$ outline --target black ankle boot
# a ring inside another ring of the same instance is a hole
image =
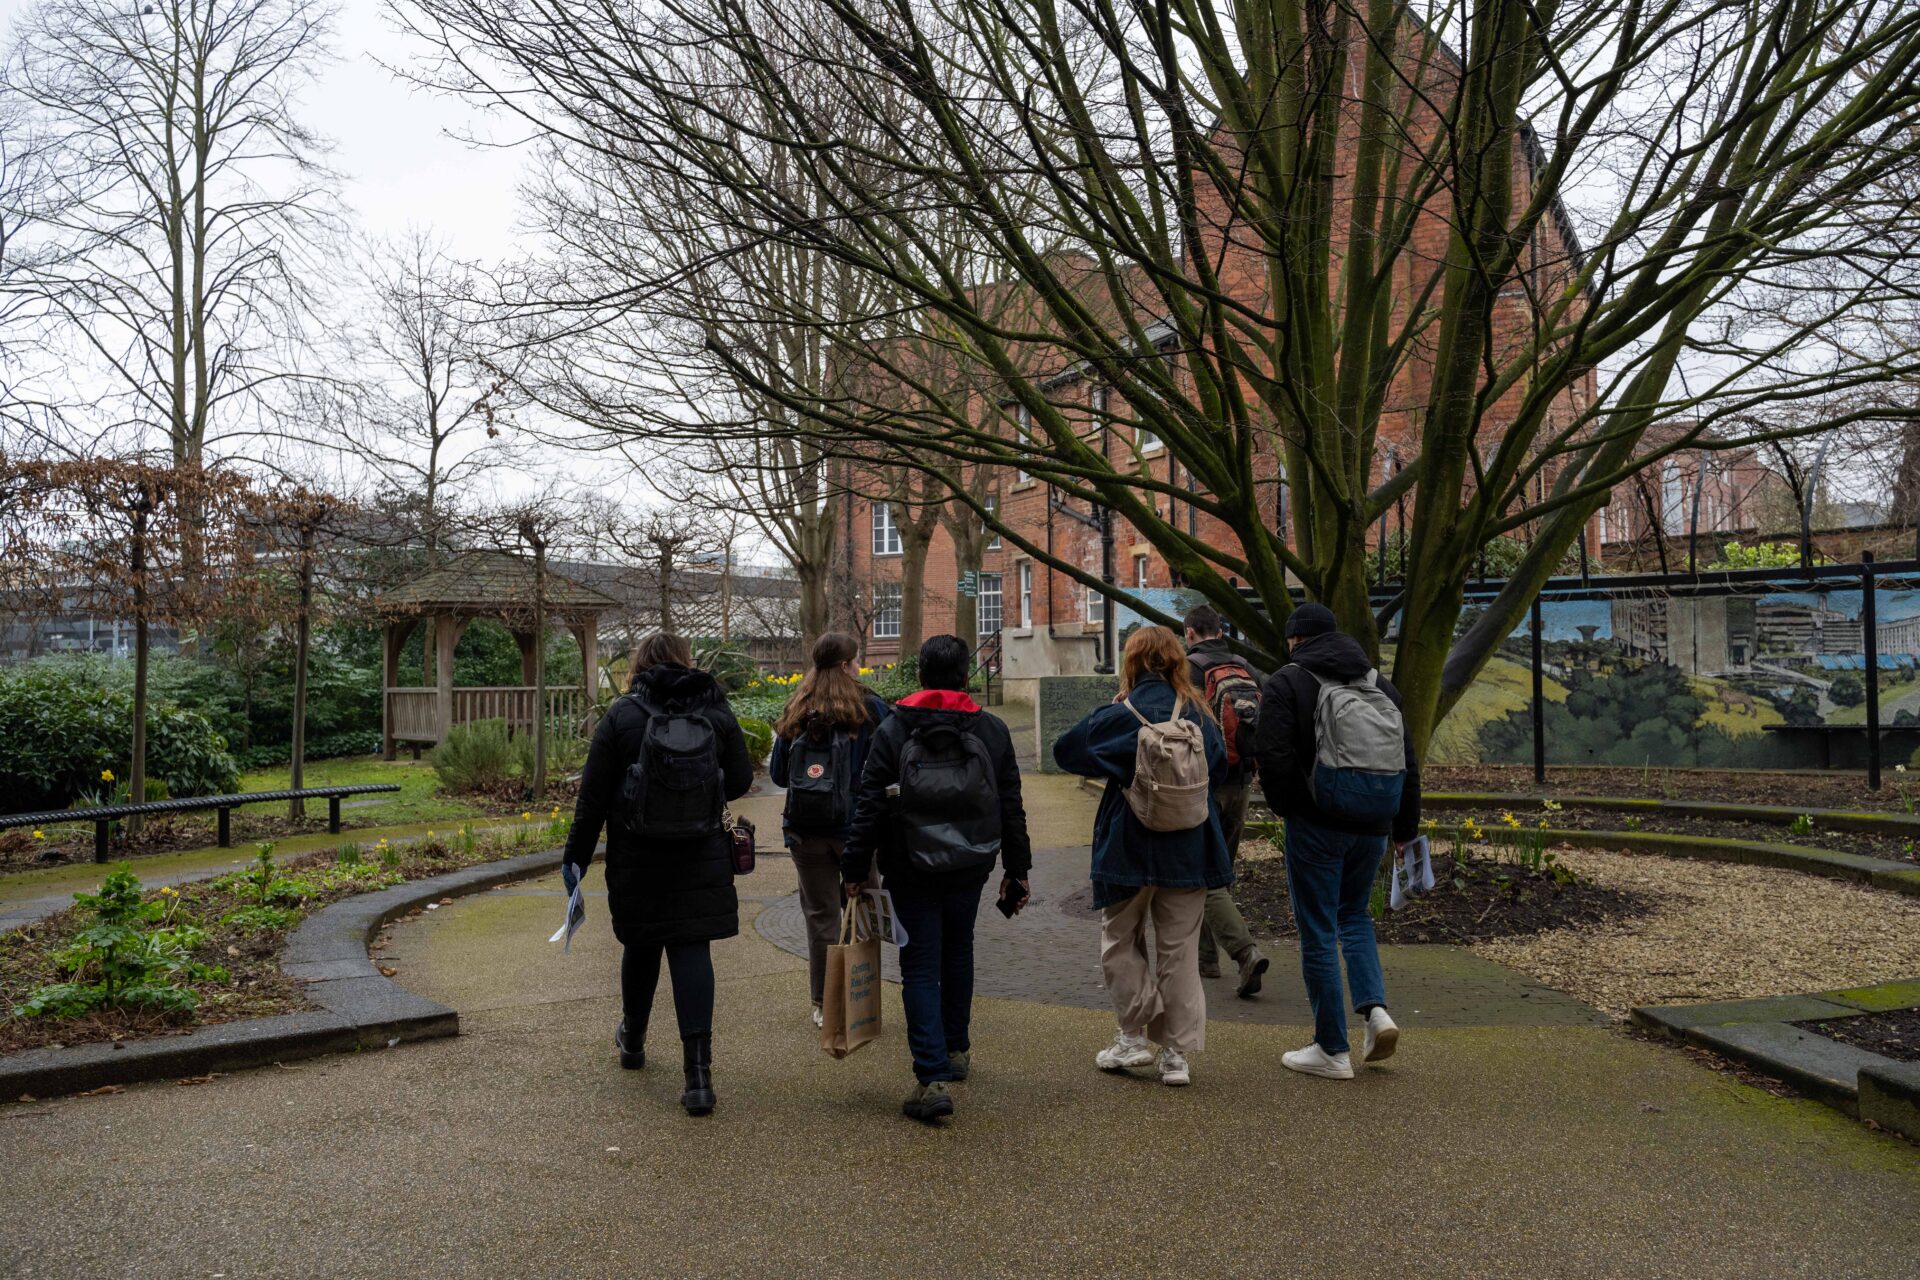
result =
[[[690,1116],[702,1116],[713,1112],[716,1102],[711,1079],[711,1035],[697,1035],[686,1038],[683,1042],[684,1069],[686,1085],[680,1103]]]
[[[629,1043],[627,1022],[623,1019],[615,1033],[614,1042],[619,1052],[620,1065],[625,1069],[637,1070],[645,1065],[644,1043],[634,1043],[630,1048]]]

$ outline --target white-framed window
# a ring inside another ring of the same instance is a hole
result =
[[[1139,589],[1148,588],[1149,558],[1146,554],[1138,554],[1133,557],[1134,571],[1134,588]]]
[[[1026,449],[1032,437],[1032,422],[1031,413],[1025,404],[1016,406],[1015,415],[1016,443],[1022,451]],[[1016,469],[1016,483],[1023,484],[1030,482],[1033,477],[1025,469]]]
[[[1033,597],[1034,565],[1029,561],[1020,563],[1018,571],[1019,595],[1019,626],[1027,630],[1033,626]]]
[[[1138,450],[1143,456],[1157,452],[1165,447],[1159,436],[1143,427],[1137,429],[1137,442]]]
[[[999,501],[997,494],[990,494],[985,497],[983,504],[988,514],[995,517],[998,513]],[[987,550],[1002,550],[1002,538],[998,532],[989,530],[989,540],[986,545]]]
[[[1107,600],[1097,589],[1090,586],[1086,589],[1086,598],[1085,619],[1090,624],[1103,624],[1106,618]]]
[[[897,582],[887,583],[876,583],[874,587],[874,611],[872,621],[872,634],[875,639],[896,639],[901,636],[902,618],[902,585]]]
[[[902,544],[899,530],[889,504],[875,501],[872,505],[871,525],[872,529],[872,554],[876,556],[902,555]]]
[[[1000,631],[1003,626],[1003,598],[1002,575],[998,573],[981,573],[978,578],[977,615],[979,633],[982,639]]]

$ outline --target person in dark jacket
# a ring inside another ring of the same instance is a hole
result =
[[[1270,678],[1264,693],[1256,740],[1256,756],[1264,795],[1285,822],[1285,855],[1289,892],[1300,938],[1303,974],[1315,1020],[1315,1042],[1282,1058],[1289,1069],[1336,1079],[1353,1078],[1341,988],[1340,959],[1344,954],[1354,1009],[1365,1021],[1362,1061],[1378,1061],[1392,1055],[1399,1030],[1387,1012],[1383,977],[1368,903],[1389,838],[1402,847],[1417,835],[1421,798],[1418,764],[1408,735],[1400,807],[1392,820],[1375,823],[1345,822],[1320,810],[1309,785],[1317,753],[1315,716],[1322,680],[1350,682],[1366,677],[1374,667],[1358,641],[1337,630],[1333,613],[1323,605],[1307,602],[1294,610],[1285,627],[1292,661]],[[1398,708],[1402,699],[1390,681],[1376,674],[1377,684]]]
[[[1129,638],[1123,654],[1119,699],[1091,713],[1053,744],[1055,761],[1064,771],[1107,782],[1093,825],[1092,870],[1094,906],[1102,911],[1102,971],[1119,1023],[1114,1043],[1095,1056],[1099,1069],[1114,1071],[1157,1062],[1150,1042],[1161,1044],[1157,1065],[1163,1084],[1184,1086],[1192,1081],[1188,1054],[1205,1048],[1205,992],[1199,977],[1197,941],[1208,891],[1232,884],[1234,874],[1215,807],[1210,802],[1205,820],[1193,828],[1168,832],[1147,829],[1124,797],[1133,780],[1141,719],[1167,723],[1177,713],[1201,726],[1211,785],[1217,789],[1224,775],[1225,743],[1189,679],[1185,652],[1178,637],[1162,626],[1142,627]],[[1145,932],[1150,919],[1154,930],[1154,962],[1149,967]]]
[[[929,1121],[954,1114],[948,1084],[969,1076],[974,931],[982,892],[997,858],[1004,872],[999,897],[1017,910],[1028,898],[1032,855],[1012,737],[1003,721],[985,712],[966,694],[971,656],[960,638],[944,634],[927,640],[919,652],[918,672],[922,690],[903,698],[873,735],[842,863],[848,896],[862,893],[877,863],[908,941],[899,951],[903,1006],[916,1084],[901,1108],[911,1118]],[[935,795],[932,783],[921,791],[911,773],[950,758],[967,762],[953,771],[974,785],[949,797],[947,813],[927,815],[908,810],[917,795]]]
[[[804,815],[797,819],[791,790],[782,815],[783,836],[797,874],[801,907],[807,926],[809,950],[809,984],[813,1025],[821,1026],[827,948],[838,940],[842,904],[840,864],[851,822],[851,801],[860,779],[873,734],[890,712],[885,701],[859,684],[857,641],[850,635],[829,631],[814,644],[811,667],[774,724],[775,740],[767,771],[773,784],[784,789],[790,785],[789,766],[795,743],[803,738],[826,749],[821,753],[831,759],[834,739],[844,739],[847,769],[845,818],[830,827],[811,825]]]
[[[1258,948],[1229,889],[1209,889],[1199,941],[1199,961],[1202,978],[1220,978],[1218,951],[1224,949],[1238,968],[1236,992],[1243,999],[1252,999],[1260,990],[1270,962]],[[1259,674],[1228,646],[1219,612],[1204,604],[1193,608],[1183,618],[1190,678],[1195,689],[1205,696],[1208,671],[1223,667],[1237,669],[1256,682]],[[1228,765],[1213,795],[1230,858],[1237,859],[1250,799],[1254,765],[1251,753]],[[1209,708],[1218,722],[1221,707],[1209,699]]]
[[[635,649],[630,694],[615,701],[600,721],[589,748],[564,858],[582,875],[590,863],[603,826],[606,830],[606,880],[613,930],[624,948],[621,970],[623,1019],[614,1036],[622,1067],[636,1070],[644,1065],[644,1041],[663,955],[669,967],[683,1053],[686,1088],[681,1102],[691,1115],[712,1112],[711,1039],[715,984],[709,942],[739,933],[738,907],[729,837],[717,824],[712,834],[663,842],[630,829],[621,800],[629,769],[641,755],[652,715],[693,715],[705,720],[714,735],[722,795],[729,801],[748,792],[754,772],[744,737],[720,687],[710,674],[693,668],[690,647],[682,637],[659,632]]]

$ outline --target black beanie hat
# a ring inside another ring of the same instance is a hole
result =
[[[1338,628],[1332,611],[1322,604],[1310,602],[1296,607],[1291,614],[1285,628],[1285,634],[1288,639],[1316,636],[1333,632]]]

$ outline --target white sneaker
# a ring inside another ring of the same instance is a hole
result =
[[[1163,1048],[1159,1056],[1158,1067],[1162,1084],[1170,1086],[1185,1086],[1191,1084],[1191,1074],[1189,1065],[1184,1055],[1170,1048]]]
[[[1368,1014],[1365,1025],[1362,1062],[1377,1062],[1392,1056],[1397,1046],[1398,1028],[1384,1008],[1376,1005]]]
[[[823,1008],[819,1005],[813,1005],[811,1013],[811,1022],[815,1028],[823,1028],[824,1024]]]
[[[1103,1071],[1115,1071],[1133,1067],[1144,1066],[1154,1062],[1155,1056],[1145,1036],[1126,1033],[1123,1029],[1117,1032],[1114,1043],[1096,1054],[1096,1066]]]
[[[1354,1078],[1354,1071],[1348,1053],[1329,1054],[1315,1042],[1302,1049],[1283,1054],[1283,1065],[1296,1072],[1332,1079],[1349,1080]]]

